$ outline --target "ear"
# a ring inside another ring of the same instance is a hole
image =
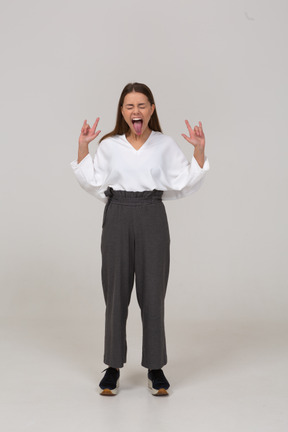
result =
[[[152,114],[150,115],[153,115],[155,108],[155,104],[153,104],[151,105],[152,109]]]

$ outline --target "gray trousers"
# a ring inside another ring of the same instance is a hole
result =
[[[165,208],[161,198],[163,191],[158,190],[139,192],[113,190],[110,186],[104,193],[109,198],[104,211],[101,242],[102,264],[102,282],[106,306],[104,363],[112,367],[121,368],[126,361],[127,350],[126,333],[126,324],[130,300],[135,278],[137,300],[140,307],[143,327],[142,350],[142,366],[151,369],[159,369],[167,363],[167,359],[164,322],[164,301],[168,280],[170,257],[170,239],[168,223]]]

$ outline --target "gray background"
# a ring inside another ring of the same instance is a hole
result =
[[[52,2],[3,2],[1,22],[2,65],[1,94],[2,188],[1,261],[4,265],[1,274],[2,297],[0,306],[2,315],[86,316],[103,307],[99,275],[100,259],[99,247],[103,204],[80,189],[68,164],[77,156],[78,137],[85,118],[91,125],[99,115],[102,135],[114,127],[118,99],[125,84],[131,81],[145,82],[153,90],[163,131],[177,141],[190,160],[193,148],[179,134],[186,132],[185,119],[195,124],[202,120],[207,143],[207,154],[211,167],[204,186],[197,194],[184,199],[165,203],[170,222],[172,262],[167,303],[170,315],[181,313],[196,319],[226,319],[285,320],[287,308],[287,231],[286,168],[287,146],[287,63],[284,1],[269,2],[245,1],[180,1],[173,5],[160,1],[147,1],[141,9],[134,1],[110,2]]]
[[[114,128],[117,102],[122,89],[129,81],[145,82],[154,94],[162,130],[177,141],[190,161],[194,149],[180,136],[185,130],[186,117],[193,125],[202,121],[207,143],[206,151],[211,167],[202,189],[190,197],[165,203],[170,225],[171,243],[171,268],[166,305],[170,350],[177,366],[173,340],[181,352],[186,344],[189,329],[201,328],[206,322],[209,327],[258,329],[287,328],[287,72],[287,1],[179,0],[170,4],[164,0],[139,2],[134,0],[110,1],[18,1],[1,1],[1,198],[1,293],[0,312],[4,322],[12,322],[15,328],[27,326],[26,335],[42,323],[66,322],[64,344],[73,325],[78,329],[78,343],[85,340],[87,352],[95,346],[89,368],[98,370],[102,355],[104,309],[100,273],[101,260],[100,251],[101,224],[104,204],[80,189],[69,164],[77,155],[78,136],[85,118],[91,125],[99,115],[101,136]],[[128,326],[131,336],[131,357],[136,346],[138,359],[141,342],[139,310],[133,293]],[[75,357],[75,351],[64,353],[67,362]],[[34,339],[50,338],[43,333]],[[95,152],[95,143],[91,143],[91,153]],[[203,339],[199,334],[193,342]],[[215,337],[211,329],[210,340]]]

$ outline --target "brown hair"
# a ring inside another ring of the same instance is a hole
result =
[[[106,138],[119,134],[120,135],[125,134],[129,131],[129,127],[122,115],[121,109],[123,105],[124,99],[127,94],[133,92],[138,92],[146,95],[151,105],[155,104],[153,95],[149,87],[144,84],[135,82],[136,83],[130,83],[125,86],[122,92],[119,100],[117,112],[116,123],[114,130],[109,133],[105,135],[100,139],[99,143]],[[149,128],[154,131],[162,132],[159,121],[156,109],[156,105],[153,113],[148,124]]]

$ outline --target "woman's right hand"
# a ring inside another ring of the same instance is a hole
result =
[[[84,121],[79,138],[79,146],[88,146],[88,144],[98,136],[101,131],[102,130],[100,130],[96,132],[96,129],[100,118],[98,117],[92,127],[91,129],[88,123],[87,125],[87,120]]]

